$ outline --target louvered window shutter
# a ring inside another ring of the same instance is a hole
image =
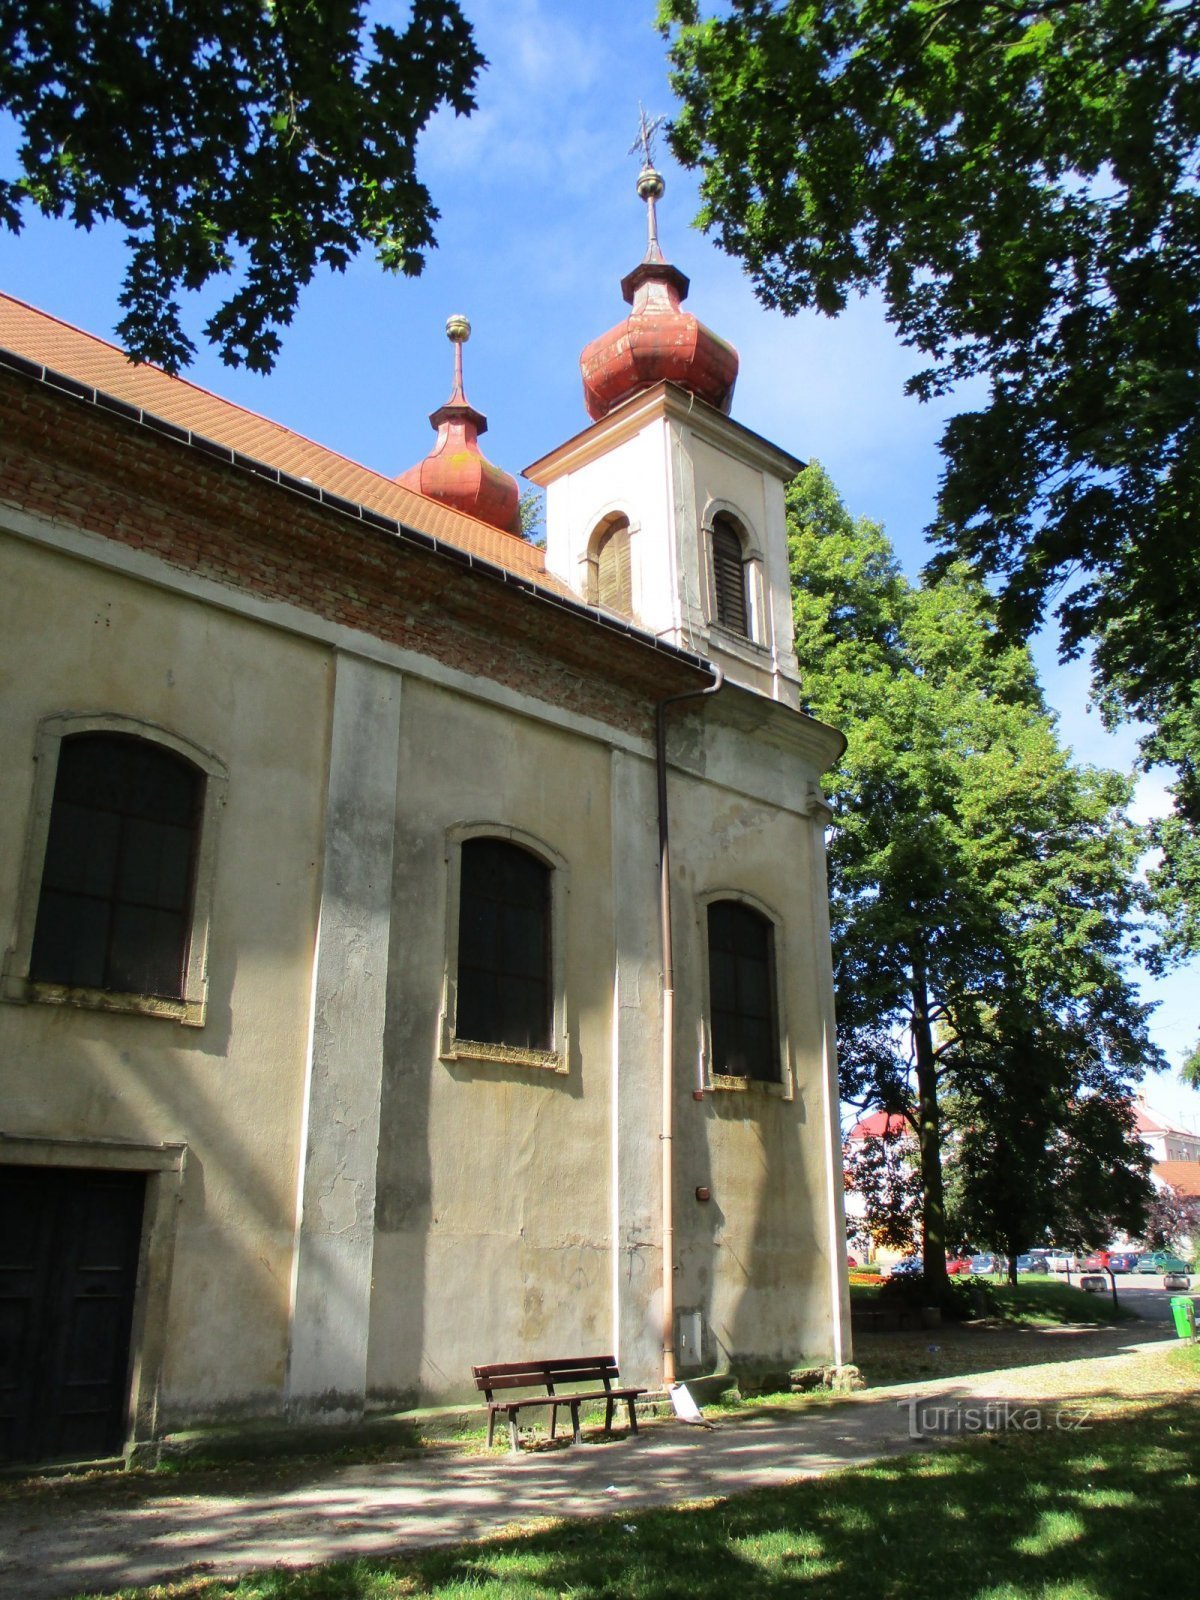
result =
[[[716,609],[716,621],[733,631],[746,636],[749,632],[745,574],[741,542],[734,530],[719,521],[714,525],[712,538]]]
[[[628,523],[620,523],[605,536],[597,552],[597,600],[600,605],[626,615],[632,615],[632,594],[630,532]]]

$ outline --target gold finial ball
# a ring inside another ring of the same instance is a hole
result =
[[[452,314],[446,321],[446,334],[450,341],[457,344],[465,343],[469,339],[471,332],[471,326],[466,316],[461,314]]]
[[[639,197],[646,201],[660,199],[664,192],[665,186],[663,178],[654,167],[647,163],[639,173],[636,186]]]

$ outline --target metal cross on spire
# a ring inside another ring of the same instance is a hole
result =
[[[653,166],[653,142],[655,134],[668,120],[663,114],[648,119],[644,107],[639,101],[639,134],[629,149],[630,154],[642,153],[643,164],[637,180],[637,192],[647,205],[647,222],[648,240],[645,261],[662,261],[657,231],[656,202],[664,192],[663,178]]]
[[[648,118],[643,105],[639,101],[639,132],[628,152],[632,155],[641,152],[645,166],[653,168],[653,141],[656,134],[666,123],[668,119],[664,114]]]

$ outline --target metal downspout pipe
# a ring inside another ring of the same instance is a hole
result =
[[[687,691],[667,697],[656,705],[656,766],[658,806],[660,898],[660,929],[663,965],[661,1163],[662,1193],[662,1346],[664,1387],[675,1383],[674,1322],[673,1120],[674,1076],[674,981],[671,918],[670,864],[667,792],[666,715],[668,708],[685,700],[713,695],[722,688],[724,677],[721,667],[708,662],[715,680],[703,689]],[[703,1083],[699,1079],[693,1097],[703,1099]]]

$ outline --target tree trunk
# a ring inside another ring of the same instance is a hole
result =
[[[931,1302],[939,1305],[949,1297],[949,1284],[946,1269],[946,1228],[941,1156],[936,1060],[930,1019],[927,974],[923,950],[918,949],[913,956],[913,1008],[912,1029],[917,1087],[918,1140],[922,1187],[922,1244],[924,1286]]]

